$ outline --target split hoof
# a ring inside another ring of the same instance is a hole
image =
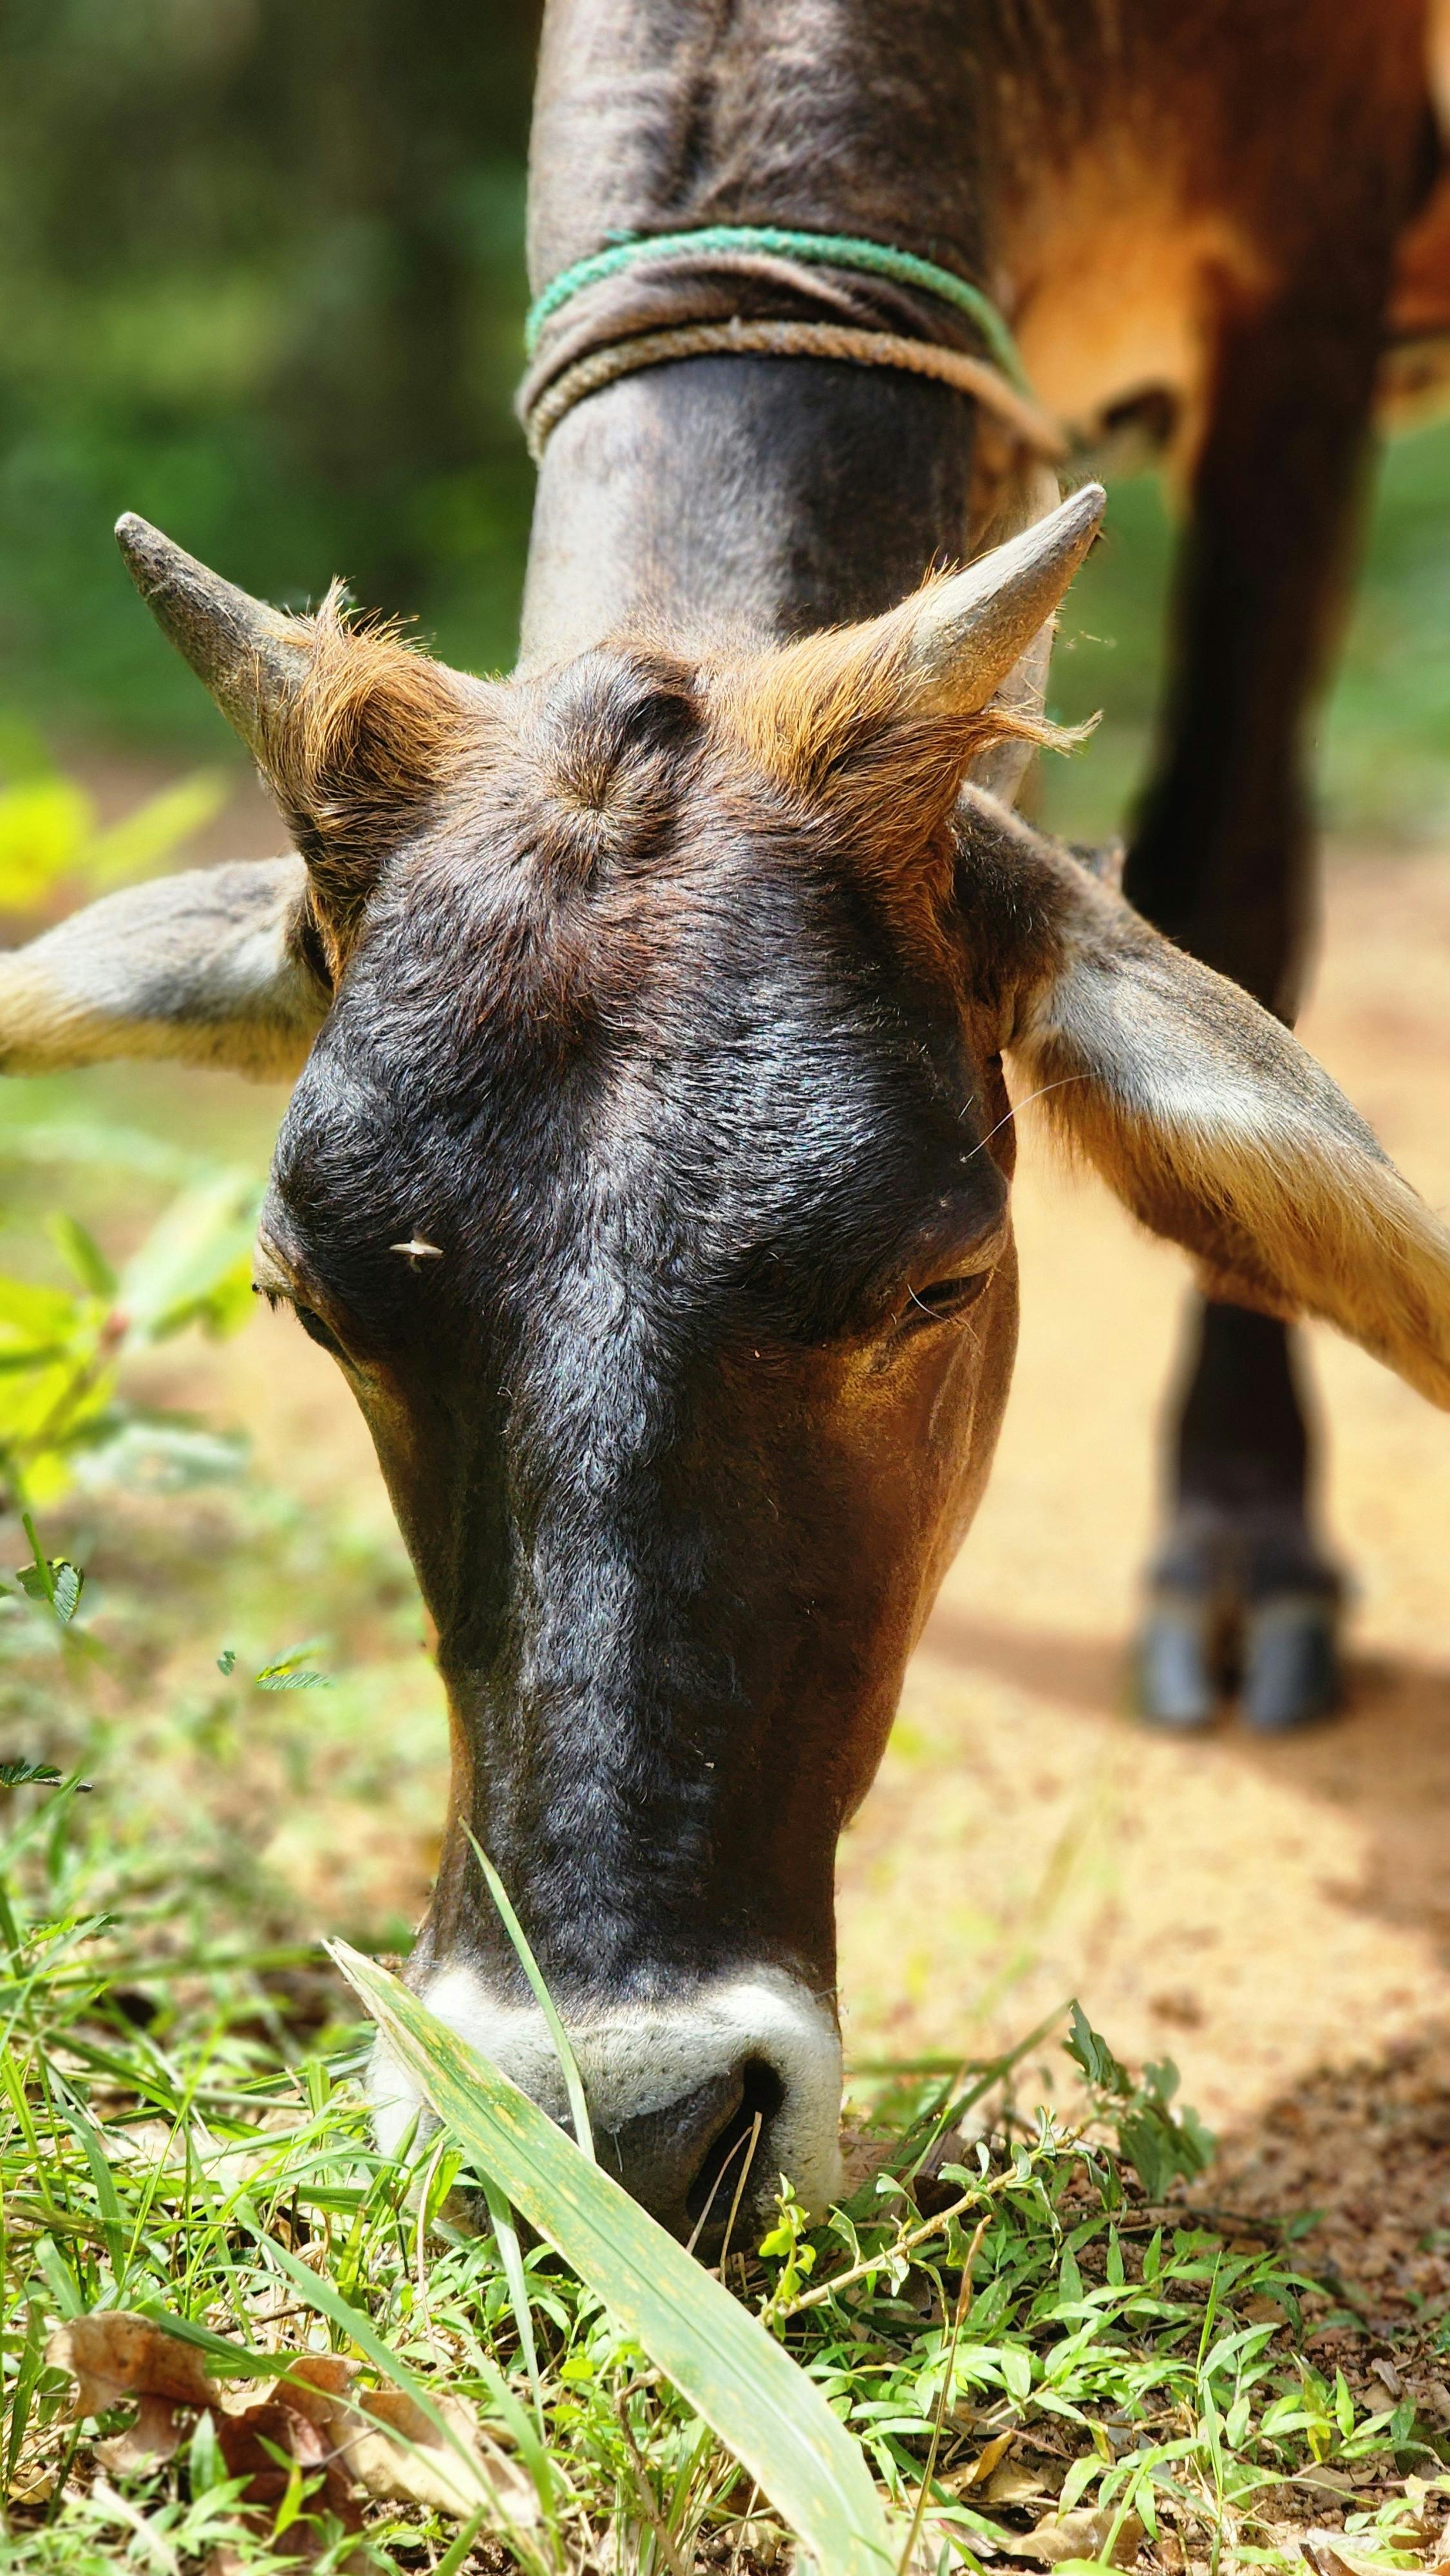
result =
[[[1243,1620],[1240,1691],[1245,1724],[1263,1735],[1285,1733],[1334,1715],[1343,1700],[1343,1678],[1339,1652],[1337,1603],[1323,1594],[1283,1594],[1256,1602],[1246,1612]]]
[[[1221,1644],[1221,1621],[1214,1602],[1186,1594],[1159,1593],[1151,1600],[1137,1646],[1137,1699],[1140,1713],[1147,1723],[1166,1731],[1185,1733],[1203,1730],[1217,1718],[1223,1698],[1225,1681]]]

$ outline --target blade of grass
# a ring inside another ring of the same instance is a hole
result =
[[[509,2200],[488,2174],[480,2176],[498,2249],[535,2405],[542,2411],[543,2400],[531,2309],[520,2241]]]
[[[508,2078],[431,2014],[399,1981],[339,1941],[330,1953],[372,2014],[392,2051],[445,2122],[526,2220],[562,2255],[776,2504],[828,2576],[888,2576],[895,2556],[883,2510],[859,2446],[784,2348]]]
[[[547,1986],[499,1874],[470,1830],[468,1837],[496,1907],[545,2020],[564,2076],[577,2145],[591,2162],[597,2162],[583,2082],[574,2052]]]

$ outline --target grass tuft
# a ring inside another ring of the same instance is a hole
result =
[[[265,1954],[159,1945],[144,1875],[118,1871],[74,1782],[9,1789],[1,1900],[7,2569],[70,2572],[104,2566],[261,2571],[287,2564],[405,2569],[764,2568],[790,2541],[774,2509],[591,2285],[544,2242],[494,2230],[461,2146],[442,2133],[394,2165],[372,2145],[358,2080],[365,2042],[342,1989],[315,1975],[308,2012],[294,2017]],[[1299,2534],[1332,2511],[1349,2564],[1414,2565],[1450,2507],[1444,2440],[1405,2398],[1375,2407],[1303,2359],[1305,2281],[1289,2231],[1271,2243],[1194,2212],[1182,2171],[1155,2204],[1122,2149],[1152,2108],[1191,2168],[1200,2158],[1193,2130],[1174,2121],[1163,2068],[1135,2081],[1077,2015],[1070,2044],[1087,2068],[1079,2118],[1011,2112],[1004,2064],[895,2088],[854,2196],[815,2229],[786,2198],[763,2244],[727,2258],[726,2280],[855,2438],[913,2566],[1031,2563],[1294,2565]],[[332,2356],[352,2426],[410,2404],[413,2434],[368,2488],[344,2473],[352,2436],[327,2447],[293,2401]],[[117,2338],[124,2317],[151,2331],[146,2358],[88,2385],[94,2412],[74,2421],[76,2329]],[[137,2411],[167,2420],[150,2458]],[[152,2343],[194,2374],[158,2378]]]

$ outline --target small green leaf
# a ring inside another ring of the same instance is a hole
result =
[[[223,1649],[216,1658],[217,1669],[225,1677],[229,1677],[235,1669],[237,1660],[236,1650],[228,1647]]]
[[[90,1294],[108,1300],[115,1296],[116,1274],[88,1230],[77,1219],[59,1212],[48,1221],[51,1238],[74,1275]]]
[[[303,1642],[257,1671],[253,1677],[255,1686],[267,1692],[329,1688],[333,1685],[329,1677],[307,1666],[306,1659],[317,1651],[323,1640],[315,1638]]]
[[[68,1560],[40,1558],[18,1571],[16,1578],[25,1594],[32,1599],[46,1602],[61,1628],[67,1627],[75,1615],[84,1582],[83,1571]]]
[[[18,1759],[0,1762],[0,1787],[9,1788],[30,1785],[54,1785],[59,1783],[63,1775],[55,1766]]]

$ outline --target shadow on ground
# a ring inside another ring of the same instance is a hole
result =
[[[1210,1736],[1219,1751],[1302,1797],[1351,1814],[1365,1836],[1362,1874],[1357,1879],[1320,1882],[1340,1904],[1373,1912],[1386,1922],[1419,1929],[1450,1945],[1450,1665],[1370,1653],[1350,1660],[1346,1707],[1334,1720],[1279,1740],[1254,1735],[1228,1711]],[[923,1638],[924,1650],[965,1677],[983,1675],[1094,1718],[1131,1722],[1130,1687],[1124,1642],[988,1620],[945,1604],[936,1608]]]
[[[1225,2135],[1207,2190],[1228,2209],[1281,2221],[1294,2212],[1320,2214],[1300,2247],[1306,2270],[1328,2275],[1350,2308],[1381,2334],[1439,2348],[1450,2317],[1450,2022],[1439,2019],[1387,2048],[1371,2048],[1341,2068],[1314,2070],[1296,2081],[1244,2126]],[[1441,2363],[1450,2382],[1449,2351]],[[1442,2413],[1450,2424],[1449,2392]]]

